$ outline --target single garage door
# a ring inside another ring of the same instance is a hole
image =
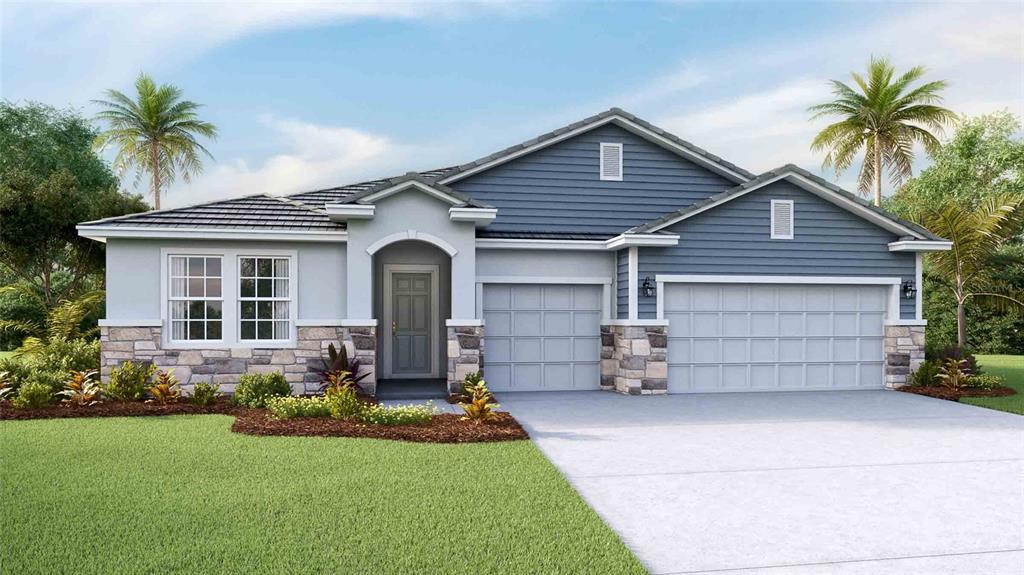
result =
[[[584,285],[485,284],[483,292],[483,315],[485,322],[485,342],[484,373],[489,386],[494,391],[521,391],[599,389],[601,294],[602,286]]]
[[[670,283],[665,286],[664,317],[669,320],[668,356],[669,364],[669,392],[676,393],[728,391],[751,391],[883,388],[883,330],[888,288],[877,286],[718,284],[688,284]]]

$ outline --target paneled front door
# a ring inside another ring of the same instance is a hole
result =
[[[437,338],[436,313],[436,271],[429,269],[421,271],[413,266],[396,266],[388,268],[386,275],[390,294],[386,294],[385,305],[389,307],[385,311],[386,328],[389,332],[386,344],[388,377],[404,378],[421,377],[437,377],[435,343]]]

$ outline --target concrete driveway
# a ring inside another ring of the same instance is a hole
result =
[[[498,400],[522,422],[538,445],[596,511],[618,533],[652,573],[894,573],[1024,573],[1024,417],[891,391],[725,394],[625,397],[605,392],[500,394]]]

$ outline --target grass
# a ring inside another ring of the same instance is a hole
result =
[[[343,438],[253,437],[230,433],[228,415],[0,422],[0,529],[4,573],[436,573],[644,573],[643,567],[530,441],[450,446]]]
[[[996,375],[1003,377],[1006,385],[1017,390],[1017,394],[1012,396],[987,398],[961,398],[961,402],[992,409],[1024,415],[1024,355],[977,355],[977,360],[984,373]]]

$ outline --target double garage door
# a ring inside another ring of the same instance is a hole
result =
[[[588,390],[600,389],[600,330],[602,287],[598,285],[485,284],[483,290],[483,317],[485,321],[485,346],[484,369],[488,386],[495,391]]]
[[[882,286],[788,285],[670,283],[665,285],[664,317],[670,321],[668,331],[669,393],[677,393],[830,389],[883,388],[883,327],[886,314],[888,288]]]

